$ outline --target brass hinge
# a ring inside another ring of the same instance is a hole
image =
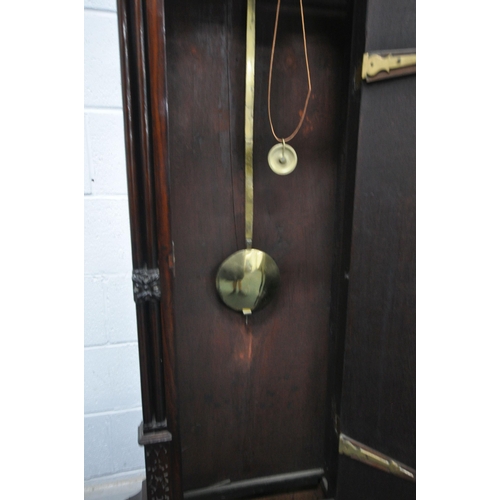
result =
[[[416,74],[416,54],[415,49],[401,49],[403,50],[383,51],[379,51],[372,53],[366,53],[363,56],[362,71],[362,78],[368,82],[412,74]]]
[[[341,433],[339,437],[339,454],[343,454],[353,459],[405,479],[416,483],[416,470],[361,443],[352,439]]]

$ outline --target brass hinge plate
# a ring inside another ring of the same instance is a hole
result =
[[[401,50],[383,51],[379,51],[371,53],[365,53],[363,56],[362,71],[362,79],[366,80],[368,83],[379,80],[397,77],[416,73],[416,53],[415,49],[399,49]]]
[[[341,433],[339,437],[339,454],[343,454],[355,460],[413,482],[416,482],[416,470],[359,442],[352,439]]]

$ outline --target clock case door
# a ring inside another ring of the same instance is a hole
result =
[[[254,246],[272,255],[281,272],[281,288],[274,302],[248,319],[224,306],[216,294],[215,275],[222,260],[244,246],[244,114],[246,1],[223,0],[118,0],[118,5],[135,296],[137,309],[143,416],[138,439],[145,447],[148,498],[232,498],[322,486],[311,495],[324,496],[345,495],[357,466],[372,469],[338,455],[338,434],[342,428],[376,446],[379,442],[364,438],[373,431],[379,438],[381,429],[363,421],[362,414],[382,415],[387,394],[381,389],[398,377],[394,363],[380,377],[377,362],[364,347],[367,335],[382,357],[388,344],[394,357],[411,349],[406,340],[393,346],[366,331],[367,305],[376,311],[388,297],[377,293],[376,278],[400,265],[390,254],[381,263],[377,241],[370,243],[370,228],[357,222],[371,205],[364,205],[371,184],[380,185],[376,175],[356,168],[357,156],[368,150],[361,132],[364,114],[360,65],[365,46],[366,2],[304,0],[308,51],[313,89],[305,122],[292,144],[300,158],[296,171],[285,177],[275,175],[267,165],[267,152],[274,144],[267,117],[267,84],[276,2],[257,1],[254,155]],[[276,133],[288,135],[297,124],[308,92],[298,3],[283,0],[270,101]],[[372,375],[379,376],[378,403],[356,397]],[[412,226],[391,226],[379,210],[385,203],[383,196],[374,219],[395,239]],[[405,432],[411,432],[414,417],[411,413],[394,451],[406,450]],[[411,276],[403,275],[390,286],[412,286]],[[400,248],[411,253],[412,235]],[[411,195],[400,209],[411,212]],[[400,385],[411,384],[411,369]],[[402,305],[393,300],[391,314]]]
[[[347,304],[347,317],[344,344],[339,350],[343,352],[343,371],[341,391],[335,392],[340,402],[339,420],[342,433],[412,468],[416,469],[416,382],[416,276],[416,75],[360,84],[352,226]],[[360,19],[365,15],[365,37],[362,50],[368,53],[401,49],[416,49],[415,0],[369,0],[356,17]],[[340,454],[338,461],[336,500],[413,499],[416,495],[415,482],[406,481]]]

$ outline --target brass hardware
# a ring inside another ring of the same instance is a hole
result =
[[[288,144],[283,143],[281,144],[277,144],[271,148],[268,154],[268,162],[271,169],[278,175],[286,175],[292,172],[295,168],[297,164],[297,155],[294,149]]]
[[[247,322],[252,311],[262,308],[273,298],[279,286],[279,270],[274,260],[267,253],[252,248],[253,230],[253,145],[255,57],[255,0],[248,0],[247,7],[246,62],[245,113],[245,231],[246,249],[238,251],[227,258],[219,267],[216,278],[216,288],[223,302],[229,307],[244,314]]]
[[[229,307],[246,315],[250,314],[254,310],[264,307],[270,300],[274,294],[279,284],[279,270],[274,260],[264,252],[254,249],[246,249],[234,253],[221,264],[216,281],[217,289],[222,299]]]
[[[252,248],[253,228],[253,139],[254,115],[254,99],[255,93],[254,89],[255,75],[255,37],[256,26],[255,13],[255,0],[248,0],[247,9],[246,53],[246,72],[245,95],[245,229],[246,249]]]
[[[362,74],[362,78],[369,82],[380,79],[389,78],[406,74],[412,74],[416,72],[416,53],[403,50],[396,50],[394,51],[382,51],[375,53],[366,53],[363,55]]]
[[[416,483],[416,473],[415,469],[409,467],[361,443],[356,441],[341,433],[339,437],[339,454],[343,454],[353,459],[397,476]]]

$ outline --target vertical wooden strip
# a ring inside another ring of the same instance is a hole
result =
[[[155,405],[156,411],[155,416],[156,420],[155,424],[159,427],[162,428],[168,425],[166,413],[165,390],[165,385],[163,369],[163,344],[161,328],[161,316],[160,305],[157,301],[150,303],[151,311],[151,333],[153,345],[154,370],[155,382]]]
[[[140,201],[141,197],[139,179],[140,164],[137,160],[138,143],[134,113],[134,93],[135,83],[133,79],[133,70],[134,62],[133,57],[130,25],[131,21],[128,9],[129,5],[126,0],[118,0],[117,5],[121,67],[125,138],[129,209],[131,232],[132,254],[133,267],[137,268],[142,266],[144,259],[140,214]],[[149,422],[152,418],[150,390],[151,384],[148,367],[148,351],[146,343],[144,304],[138,304],[136,308],[140,364],[141,386],[141,392],[144,422]]]
[[[350,35],[350,44],[345,47],[345,66],[348,72],[348,78],[343,78],[347,83],[347,101],[343,119],[345,126],[340,165],[338,171],[335,198],[335,218],[334,223],[335,243],[333,259],[331,325],[329,339],[328,400],[326,424],[325,461],[328,495],[333,496],[336,490],[338,462],[338,435],[340,424],[341,399],[347,304],[352,227],[353,207],[361,91],[360,65],[365,44],[366,0],[356,0],[351,3],[346,21],[349,25]]]
[[[154,201],[150,196],[154,191],[150,150],[148,96],[146,68],[145,39],[144,41],[144,25],[142,9],[142,0],[133,0],[135,35],[134,39],[135,45],[135,52],[137,59],[136,65],[137,73],[137,96],[138,108],[137,119],[140,126],[140,152],[142,168],[144,197],[143,199],[144,207],[144,242],[146,249],[145,256],[143,264],[150,268],[156,267],[156,263],[154,258],[155,250],[155,224]]]
[[[157,210],[163,214],[163,205],[168,203],[166,178],[161,175],[166,169],[166,162],[161,158],[166,142],[158,138],[158,92],[166,99],[165,79],[159,81],[157,76],[161,69],[150,68],[148,64],[158,64],[160,68],[165,64],[163,47],[163,59],[151,60],[150,54],[158,54],[157,45],[164,46],[164,38],[159,36],[158,23],[162,24],[162,9],[144,0],[117,0],[118,11],[123,91],[130,215],[134,269],[160,269],[161,281],[160,286],[164,300],[160,303],[155,301],[137,302],[137,315],[143,408],[144,432],[150,432],[167,425],[166,416],[170,428],[175,429],[176,418],[171,416],[176,401],[172,399],[167,413],[165,400],[171,397],[174,380],[172,374],[173,355],[169,355],[173,348],[172,292],[171,271],[168,267],[168,257],[159,262],[157,241],[170,241],[170,237],[164,238],[169,232],[168,207],[166,220],[157,221]],[[176,455],[169,442],[145,446],[148,499],[180,498],[182,494],[180,482],[179,447]],[[166,139],[166,122],[159,126]],[[148,34],[148,21],[152,28],[152,33]],[[156,118],[155,125],[151,124],[152,116]],[[157,223],[162,230],[157,234]],[[171,470],[173,480],[168,479]],[[170,390],[165,389],[166,382]],[[166,120],[166,114],[161,119]]]
[[[118,0],[117,5],[117,9],[119,28],[119,36],[122,86],[122,95],[124,119],[126,158],[129,210],[131,227],[132,259],[134,268],[140,267],[143,260],[139,216],[139,187],[136,182],[138,165],[137,164],[135,152],[137,147],[134,130],[133,103],[132,91],[133,93],[132,71],[131,67],[133,64],[131,50],[129,49],[131,33],[130,30],[130,20],[127,11],[127,4],[126,0]]]
[[[144,212],[143,225],[143,240],[145,248],[143,265],[150,269],[157,268],[155,191],[153,167],[151,149],[150,117],[148,88],[145,22],[143,15],[143,0],[134,0],[133,8],[134,12],[135,38],[135,52],[137,59],[137,98],[138,108],[137,119],[140,126],[140,154],[142,167],[143,185],[143,208]],[[157,308],[151,304],[148,308],[149,314],[149,327],[146,334],[150,337],[148,344],[151,350],[148,364],[151,368],[151,386],[153,395],[154,422],[145,422],[145,427],[162,425],[165,419],[164,386],[162,372],[161,340],[160,325]]]
[[[169,475],[171,498],[182,498],[181,469],[181,455],[180,436],[178,431],[177,416],[175,371],[175,338],[174,323],[173,274],[174,258],[172,244],[170,214],[168,172],[168,132],[167,127],[168,119],[167,96],[165,19],[164,2],[159,0],[146,0],[145,5],[145,13],[147,32],[149,83],[153,169],[155,178],[155,194],[157,217],[158,265],[160,270],[162,294],[161,301],[161,320],[163,373],[165,388],[167,424],[173,438],[169,446],[168,462],[170,467]]]

